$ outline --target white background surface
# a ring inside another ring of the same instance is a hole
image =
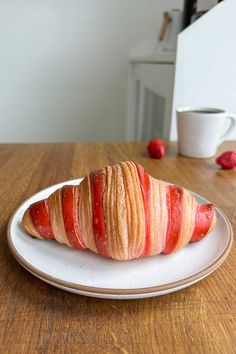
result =
[[[159,30],[164,10],[182,7],[182,0],[70,0],[10,0],[0,2],[0,116],[1,123],[0,142],[38,141],[100,140],[125,139],[125,129],[127,86],[127,66],[129,50],[142,40],[155,37]]]
[[[178,43],[174,97],[171,132],[171,140],[177,140],[175,109],[179,107],[204,107],[212,107],[221,108],[236,114],[236,47],[235,43],[236,37],[236,0],[225,0],[215,7],[205,15],[190,26],[179,35]],[[236,139],[236,129],[229,138],[230,139]]]

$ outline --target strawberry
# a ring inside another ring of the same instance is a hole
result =
[[[166,145],[165,141],[160,139],[155,138],[151,140],[148,145],[147,148],[149,155],[154,158],[161,159],[165,154],[165,149]]]
[[[234,169],[232,168],[236,167],[236,152],[231,150],[232,151],[227,151],[222,154],[216,159],[216,163],[220,165],[222,168],[223,169]]]

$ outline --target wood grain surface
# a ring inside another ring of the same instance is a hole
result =
[[[68,293],[48,285],[37,279],[21,267],[12,256],[7,245],[7,224],[13,212],[21,202],[36,192],[50,185],[70,179],[82,177],[91,170],[124,160],[130,159],[139,162],[153,176],[185,187],[200,194],[214,203],[226,213],[236,232],[236,170],[228,171],[219,170],[213,159],[193,159],[177,156],[175,145],[170,145],[166,157],[161,160],[153,160],[146,155],[146,143],[83,143],[77,144],[13,144],[0,145],[0,184],[1,188],[0,225],[0,349],[1,353],[135,353],[236,353],[236,248],[234,243],[231,253],[223,265],[210,276],[198,283],[181,291],[160,297],[137,300],[107,300],[91,298]],[[219,150],[236,149],[236,142],[226,142]]]

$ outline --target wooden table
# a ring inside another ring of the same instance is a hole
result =
[[[21,267],[12,256],[8,248],[6,232],[8,220],[16,207],[25,199],[41,189],[53,184],[66,180],[81,177],[91,170],[124,160],[131,159],[140,162],[152,176],[178,184],[197,192],[213,202],[226,213],[236,232],[236,169],[232,171],[219,170],[213,159],[191,159],[176,156],[175,145],[170,146],[166,157],[161,160],[154,160],[147,156],[144,143],[92,143],[87,144],[29,144],[0,145],[0,179],[1,185],[0,222],[1,231],[0,248],[0,285],[1,289],[0,304],[0,353],[7,353],[135,353],[236,353],[236,249],[235,244],[225,263],[211,275],[202,281],[181,291],[160,297],[137,300],[118,301],[98,299],[80,296],[59,290],[37,279]],[[236,142],[229,142],[221,146],[220,151],[236,148]]]

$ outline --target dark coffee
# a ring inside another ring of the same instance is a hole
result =
[[[208,114],[213,114],[222,113],[225,111],[215,110],[187,110],[184,112],[193,113]]]

